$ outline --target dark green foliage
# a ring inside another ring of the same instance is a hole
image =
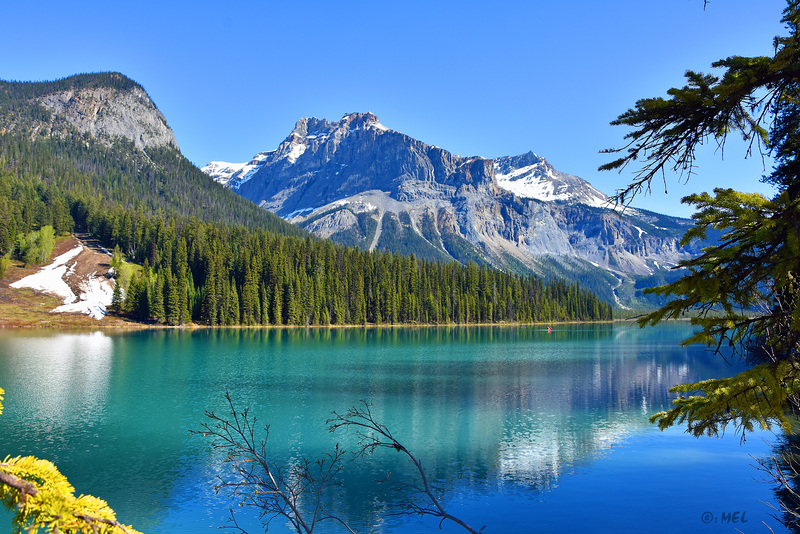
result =
[[[163,222],[121,210],[105,210],[99,213],[90,212],[91,230],[110,246],[115,246],[114,221],[130,217],[139,245],[131,259],[146,264],[140,275],[130,281],[124,308],[133,318],[179,324],[190,322],[212,325],[257,325],[358,324],[519,322],[611,319],[611,306],[577,285],[555,280],[547,283],[536,277],[505,273],[472,262],[468,265],[436,262],[383,252],[369,252],[354,248],[343,248],[326,241],[303,239],[239,227],[223,227],[191,219]],[[149,266],[150,256],[157,258],[154,267]]]
[[[115,147],[110,148],[76,134],[63,138],[39,138],[33,141],[20,134],[0,134],[0,171],[9,182],[2,187],[14,198],[26,198],[29,203],[10,207],[12,211],[21,211],[24,224],[34,227],[50,223],[59,233],[72,230],[70,222],[78,229],[86,229],[86,212],[92,204],[132,208],[149,215],[168,213],[174,216],[192,216],[205,221],[222,221],[294,235],[304,235],[303,231],[249,202],[214,182],[175,150],[170,148],[149,149],[145,152],[134,149],[132,144],[119,142]],[[116,230],[124,237],[131,237],[124,220]],[[0,216],[0,240],[3,239],[3,221]],[[123,253],[132,252],[123,246]]]
[[[611,306],[574,284],[559,281],[545,282],[536,277],[505,273],[471,262],[468,266],[424,260],[385,252],[369,252],[354,248],[343,248],[326,241],[304,239],[240,227],[221,226],[185,218],[167,220],[146,216],[134,209],[100,209],[86,203],[79,208],[85,217],[86,230],[101,239],[107,246],[125,248],[133,252],[128,258],[145,265],[141,273],[130,280],[123,309],[135,319],[178,325],[191,321],[208,325],[261,324],[358,324],[519,322],[611,319]],[[118,231],[127,223],[129,230]]]
[[[166,314],[164,304],[164,282],[162,278],[155,276],[150,281],[151,290],[150,305],[149,309],[147,313],[147,317],[159,323],[166,322]]]
[[[113,312],[117,313],[121,312],[123,300],[121,288],[119,281],[114,281],[114,286],[110,308]]]
[[[722,77],[687,71],[687,86],[668,90],[668,98],[643,99],[612,123],[630,126],[628,145],[616,151],[624,155],[600,168],[618,170],[638,160],[640,166],[632,183],[618,194],[618,201],[629,202],[632,196],[648,189],[653,178],[667,169],[692,174],[696,147],[708,140],[723,148],[729,133],[737,132],[753,147],[760,147],[775,159],[775,169],[765,180],[778,188],[772,199],[722,188],[685,197],[683,202],[696,205],[695,226],[687,232],[682,244],[704,239],[713,231],[721,234],[719,241],[705,248],[700,256],[680,262],[686,275],[650,292],[670,299],[665,306],[640,319],[642,326],[692,313],[696,331],[685,343],[702,343],[727,356],[732,352],[752,361],[755,355],[762,364],[732,377],[676,386],[671,390],[680,394],[672,409],[652,416],[662,428],[686,422],[691,433],[715,435],[731,423],[744,432],[776,424],[790,432],[787,412],[800,410],[800,189],[800,1],[789,0],[783,18],[790,35],[775,39],[773,57],[729,57],[711,65],[722,70]]]

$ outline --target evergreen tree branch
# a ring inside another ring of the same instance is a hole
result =
[[[698,395],[680,396],[673,401],[674,408],[654,414],[650,419],[652,423],[657,423],[662,430],[674,425],[687,423],[687,431],[698,437],[702,435],[716,436],[723,432],[728,424],[734,423],[744,439],[746,432],[753,432],[756,426],[766,430],[777,424],[783,431],[791,431],[791,426],[786,414],[788,407],[788,398],[800,394],[800,374],[794,362],[783,361],[773,364],[763,364],[729,378],[707,380],[695,383],[675,386],[669,392],[682,393],[698,392]]]

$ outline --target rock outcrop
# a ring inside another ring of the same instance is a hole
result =
[[[138,149],[158,147],[170,147],[179,151],[178,143],[165,118],[140,85],[119,73],[96,73],[77,75],[50,82],[0,82],[0,94],[15,105],[8,107],[0,106],[0,122],[4,131],[24,130],[36,137],[69,135],[71,131],[89,135],[109,147],[120,138],[129,141]]]
[[[38,99],[39,103],[59,117],[64,119],[83,133],[87,132],[94,137],[103,140],[113,140],[116,136],[133,141],[135,147],[140,149],[161,146],[170,146],[178,150],[178,144],[163,115],[155,106],[144,90],[137,86],[125,91],[110,87],[93,87],[81,89],[72,89],[49,94]]]

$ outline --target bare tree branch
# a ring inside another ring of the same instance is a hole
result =
[[[225,453],[224,462],[232,466],[233,476],[218,476],[217,493],[224,490],[241,505],[258,509],[260,519],[267,529],[272,519],[282,516],[298,534],[310,534],[321,521],[331,521],[339,524],[350,533],[355,533],[342,517],[328,510],[324,505],[326,491],[333,486],[341,486],[338,478],[346,451],[337,443],[334,448],[325,458],[313,462],[305,458],[295,465],[281,464],[270,459],[266,449],[270,426],[264,426],[264,437],[260,441],[256,436],[256,417],[251,417],[247,409],[237,413],[228,391],[225,396],[230,408],[229,418],[219,416],[212,411],[205,412],[211,422],[201,425],[202,429],[190,433],[214,439],[212,447]],[[389,429],[374,418],[369,402],[362,401],[362,406],[352,407],[343,414],[334,413],[327,423],[331,432],[343,428],[356,430],[360,447],[352,457],[358,458],[377,449],[391,449],[403,453],[416,468],[420,478],[419,484],[406,484],[390,481],[394,486],[410,489],[424,497],[423,503],[408,501],[404,512],[391,515],[413,514],[439,518],[441,525],[445,520],[454,522],[472,534],[481,534],[486,527],[476,531],[464,521],[448,512],[440,502],[430,484],[420,461],[394,437]],[[245,534],[231,507],[226,527]]]
[[[454,522],[472,534],[478,534],[484,531],[485,525],[480,530],[476,530],[459,518],[447,512],[432,490],[420,460],[415,457],[410,451],[395,438],[387,427],[375,420],[371,411],[371,404],[366,401],[362,400],[362,407],[351,407],[345,414],[334,413],[334,417],[328,420],[329,431],[334,432],[342,428],[347,429],[354,428],[358,437],[361,449],[353,454],[357,457],[368,453],[372,453],[377,449],[391,449],[403,453],[416,468],[420,476],[421,484],[417,485],[394,483],[405,487],[413,489],[427,498],[428,502],[422,505],[412,501],[408,503],[408,508],[412,513],[424,516],[432,516],[440,519],[440,525],[446,520]]]
[[[328,511],[323,504],[323,495],[326,489],[339,484],[337,476],[341,469],[346,451],[338,446],[323,459],[314,462],[304,459],[296,465],[286,466],[270,460],[266,448],[269,435],[269,426],[264,426],[264,438],[259,441],[256,436],[256,418],[250,416],[248,410],[237,412],[228,391],[225,396],[230,408],[230,418],[226,419],[210,411],[205,414],[212,422],[201,425],[203,429],[190,433],[215,439],[212,448],[226,452],[225,462],[232,466],[233,477],[218,476],[219,483],[215,488],[216,493],[226,490],[232,499],[238,500],[242,506],[253,507],[260,510],[260,518],[267,529],[271,520],[280,516],[286,519],[298,533],[311,534],[319,522],[331,520],[339,523],[350,532],[355,533],[344,520]],[[229,527],[240,532],[247,532],[237,523],[234,512],[230,508]],[[306,504],[310,495],[312,505]]]

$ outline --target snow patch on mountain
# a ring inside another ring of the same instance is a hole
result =
[[[287,159],[290,163],[294,163],[306,150],[307,146],[305,144],[298,142],[291,142],[286,153],[283,157]]]
[[[98,320],[105,316],[113,298],[113,282],[100,273],[94,272],[86,276],[76,275],[77,259],[86,249],[82,244],[77,245],[53,259],[51,263],[38,271],[11,284],[11,288],[28,288],[55,296],[61,299],[63,304],[50,311],[54,313],[80,313],[87,314]],[[73,290],[68,281],[77,286],[78,296]]]
[[[299,216],[303,214],[315,211],[318,208],[302,208],[304,209],[299,209],[285,215],[286,216],[281,217],[286,220],[290,220],[295,217]]]
[[[382,124],[376,120],[374,121],[368,121],[366,124],[367,127],[369,127],[373,128],[377,130],[386,131],[391,131],[390,129]]]
[[[212,161],[200,169],[220,184],[227,186],[233,175],[240,172],[247,163],[231,163],[220,161]]]
[[[607,196],[593,187],[587,182],[577,177],[566,174],[554,169],[550,163],[531,152],[522,156],[498,158],[495,161],[496,181],[498,186],[520,197],[550,202],[557,201],[579,203],[595,207],[611,207]]]
[[[64,276],[67,274],[69,267],[68,263],[84,250],[80,244],[53,259],[50,264],[42,268],[37,272],[10,284],[11,288],[28,288],[47,293],[62,299],[64,304],[69,304],[74,302],[77,298],[71,289],[64,280]]]
[[[201,168],[201,171],[208,175],[220,184],[236,189],[251,178],[265,162],[265,160],[276,151],[269,151],[257,154],[250,162],[244,163],[232,163],[220,161],[213,161]]]

